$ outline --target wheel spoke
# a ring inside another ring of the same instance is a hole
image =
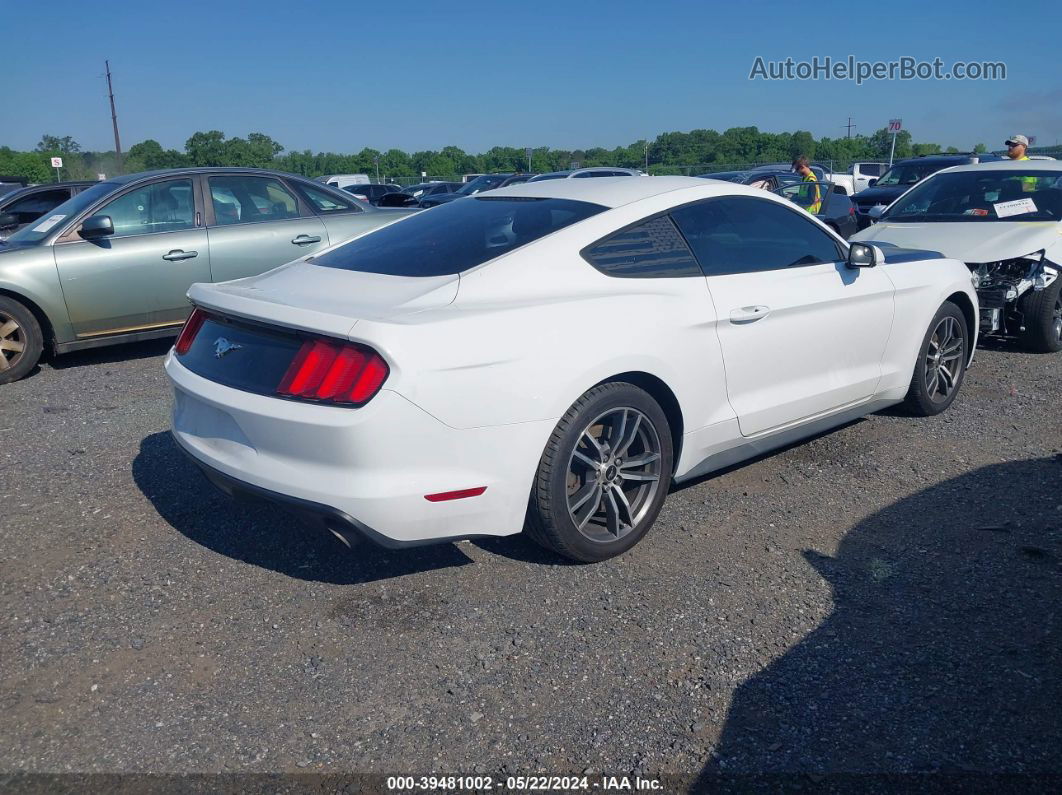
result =
[[[590,433],[588,428],[582,435],[581,439],[589,442],[592,450],[597,454],[599,462],[603,464],[606,459],[605,450],[599,441]]]
[[[24,343],[20,341],[0,338],[0,350],[6,350],[14,352],[20,352],[24,350]]]
[[[615,450],[615,455],[620,456],[625,455],[638,436],[638,431],[640,427],[642,416],[639,414],[635,419],[629,431],[627,432],[626,437],[621,436],[619,447]]]
[[[658,453],[648,452],[631,458],[625,459],[620,467],[623,472],[625,477],[629,476],[626,470],[630,468],[643,467],[658,460],[660,457]]]
[[[599,488],[598,484],[592,481],[577,493],[569,497],[569,502],[570,510],[575,513],[592,497]]]
[[[610,488],[605,492],[603,502],[605,506],[606,520],[606,526],[608,531],[613,537],[617,538],[621,535],[624,528],[621,517],[621,509],[614,494],[614,490]]]
[[[624,436],[629,412],[625,408],[620,411],[618,429],[614,421],[610,426],[609,441],[609,449],[612,456],[616,456],[623,443]]]
[[[955,381],[954,377],[951,371],[942,363],[940,366],[939,371],[943,379],[942,387],[942,394],[946,395],[950,392],[954,385]]]
[[[594,471],[600,470],[600,464],[596,462],[577,450],[573,451],[573,460],[577,460],[584,464],[588,468]]]
[[[7,358],[2,354],[0,354],[0,371],[8,370],[9,366],[9,362]]]
[[[609,491],[610,498],[614,503],[618,511],[618,518],[622,524],[620,528],[633,526],[633,513],[627,497],[620,485],[614,484]]]
[[[931,379],[927,383],[927,392],[931,398],[936,393],[939,381],[939,378],[937,370],[933,368]]]
[[[940,352],[943,358],[947,358],[954,354],[958,354],[961,350],[962,346],[962,339],[956,339],[947,345],[942,347]]]
[[[0,327],[0,337],[7,337],[19,329],[18,323],[14,320],[9,320]]]
[[[580,531],[586,526],[589,521],[598,511],[601,505],[603,494],[601,488],[594,484],[593,494],[595,498],[590,501],[591,507],[580,519],[577,515],[576,520],[577,527]]]

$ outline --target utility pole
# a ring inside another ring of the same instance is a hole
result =
[[[116,158],[116,169],[118,173],[122,173],[122,157],[119,133],[110,71],[109,66],[109,59],[105,62],[112,121],[115,142]]]
[[[851,134],[852,128],[857,125],[852,124],[852,120],[851,117],[848,117],[848,124],[843,126],[847,127],[848,132],[846,137],[849,139],[851,138]]]
[[[643,145],[644,152],[645,168],[645,172],[648,173],[648,158],[649,144],[647,140]]]

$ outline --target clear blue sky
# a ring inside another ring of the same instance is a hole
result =
[[[843,135],[848,115],[867,134],[899,115],[915,139],[968,148],[981,141],[995,149],[1012,133],[1036,134],[1040,145],[1062,141],[1062,3],[1036,0],[1019,3],[867,2],[810,3],[606,2],[383,2],[263,0],[254,3],[192,0],[28,3],[0,0],[5,82],[0,145],[31,149],[44,133],[73,137],[86,149],[113,148],[103,69],[110,58],[124,148],[150,137],[178,150],[194,131],[219,129],[231,136],[263,131],[291,150],[354,152],[366,147],[412,151],[454,145],[475,153],[494,145],[567,147],[618,146],[667,131],[754,125],[765,131],[807,129],[817,137]],[[747,79],[754,59],[848,58],[873,61],[908,55],[921,59],[1006,61],[1007,81],[764,82]]]

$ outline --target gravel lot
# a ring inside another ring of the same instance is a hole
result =
[[[170,397],[160,361],[169,343],[151,343],[63,357],[22,382],[0,387],[0,708],[0,771],[511,773],[674,774],[673,783],[744,772],[929,771],[1062,773],[1062,356],[1031,355],[1009,346],[983,348],[953,409],[933,421],[883,414],[673,492],[654,531],[626,557],[593,566],[569,565],[518,537],[389,553],[367,547],[352,552],[266,508],[238,505],[215,493],[176,449],[167,432]]]

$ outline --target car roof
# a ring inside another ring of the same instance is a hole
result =
[[[548,180],[524,183],[491,191],[482,198],[500,198],[507,197],[567,199],[593,203],[613,208],[677,190],[711,187],[723,193],[738,193],[757,196],[765,192],[760,190],[720,181],[715,185],[706,184],[706,180],[696,177],[679,177],[657,176],[638,179],[627,177],[606,177],[584,180],[580,179]]]
[[[309,178],[300,175],[266,169],[231,167],[189,167],[187,168],[161,169],[141,172],[109,178],[106,182],[114,184],[125,184],[158,176],[210,173],[215,174],[247,174],[268,175],[302,179],[306,181],[314,181]]]
[[[63,181],[55,183],[45,183],[34,185],[24,186],[18,191],[32,191],[57,188],[82,186],[98,184],[98,180],[74,180],[70,181]]]
[[[917,163],[952,162],[967,161],[973,158],[989,158],[988,162],[996,161],[997,156],[986,153],[981,154],[975,153],[952,153],[948,154],[940,153],[906,158],[897,161],[893,165],[900,165]]]
[[[1057,171],[1062,172],[1062,161],[1053,161],[1011,160],[1006,160],[972,164],[962,164],[948,169],[948,173],[963,171],[983,171],[987,170],[1004,171],[1017,171],[1024,172],[1032,170],[1041,171]]]

